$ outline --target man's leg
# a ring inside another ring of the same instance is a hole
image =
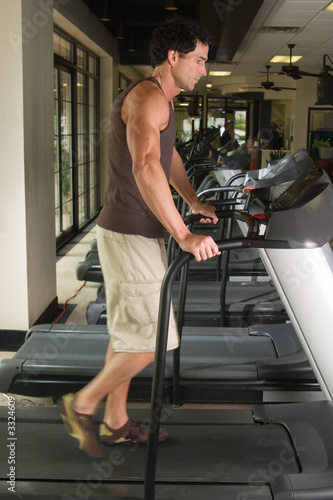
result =
[[[106,401],[104,416],[103,420],[105,424],[112,428],[116,429],[121,427],[128,421],[127,406],[127,397],[131,379],[121,384],[108,394]],[[113,349],[111,339],[110,341],[106,357],[105,364],[109,363],[115,354]]]
[[[66,428],[70,435],[78,439],[81,449],[92,456],[99,457],[104,456],[100,441],[95,432],[93,416],[99,404],[110,392],[112,405],[121,404],[122,419],[126,410],[126,403],[128,388],[131,379],[154,359],[154,352],[139,353],[115,352],[99,374],[86,386],[76,394],[66,394],[62,399],[60,412]],[[113,435],[112,442],[120,442],[126,440],[133,440],[143,442],[147,440],[147,430],[135,422],[134,428],[129,418],[126,425],[114,428],[119,430],[119,437],[111,427],[109,434]],[[164,438],[168,435],[164,432],[162,437]]]
[[[94,414],[99,404],[110,392],[114,393],[115,388],[118,399],[124,401],[124,393],[126,390],[126,400],[127,398],[128,385],[133,377],[154,360],[155,352],[138,353],[120,352],[115,352],[98,375],[86,386],[78,392],[75,400],[74,407],[75,411],[85,414]]]
[[[121,427],[128,421],[127,406],[127,397],[130,384],[131,380],[128,380],[111,391],[109,393],[106,400],[103,422],[112,428],[117,429]]]

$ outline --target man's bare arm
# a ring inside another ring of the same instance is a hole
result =
[[[188,179],[188,177],[182,160],[176,149],[174,148],[171,167],[170,183],[176,190],[191,209],[193,214],[200,214],[204,216],[202,222],[211,222],[217,223],[218,219],[215,213],[215,207],[201,202]]]
[[[124,114],[126,118],[128,146],[132,157],[133,167],[133,174],[141,194],[150,209],[168,231],[176,240],[182,249],[192,253],[197,260],[205,260],[217,254],[219,249],[213,239],[209,236],[193,235],[184,224],[171,195],[169,184],[160,162],[160,131],[165,125],[165,116],[168,117],[169,109],[168,103],[163,94],[157,90],[156,92],[147,89],[147,94],[144,99],[136,100],[134,95],[126,103],[126,109]]]

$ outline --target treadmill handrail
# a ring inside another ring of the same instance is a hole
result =
[[[155,500],[155,480],[159,430],[160,426],[161,412],[163,405],[163,389],[167,341],[169,322],[172,294],[172,285],[178,273],[182,267],[189,262],[193,255],[183,251],[172,263],[169,267],[164,277],[162,284],[160,297],[156,344],[156,353],[155,357],[151,398],[150,418],[146,460],[145,477],[145,500]],[[245,237],[226,241],[220,241],[216,242],[220,251],[231,249],[236,249],[245,247],[268,248],[290,248],[288,241],[263,240],[261,239],[256,240]]]

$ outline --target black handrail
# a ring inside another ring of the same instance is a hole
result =
[[[182,334],[182,330],[184,323],[187,286],[189,263],[188,261],[182,268],[180,273],[178,299],[177,306],[177,325],[180,338],[180,344],[178,348],[174,349],[173,354],[173,391],[171,404],[175,407],[181,406],[180,399],[180,353]],[[230,250],[224,250],[218,258],[218,263],[217,272],[220,274],[221,259],[223,252],[226,256],[225,266],[223,269],[220,285],[220,326],[225,326],[225,314],[226,290],[228,274],[228,266]],[[217,217],[222,221],[221,228],[223,232],[223,224],[227,219],[229,223],[227,238],[230,241],[232,233],[232,225],[234,218],[245,221],[250,217],[247,212],[231,210],[227,210],[228,204],[225,209],[221,211],[220,206],[216,213]],[[194,222],[201,217],[197,215],[190,215],[184,221],[191,231]],[[216,281],[220,280],[219,274]]]
[[[230,199],[225,199],[212,201],[208,204],[216,206],[217,211],[227,206],[232,208],[236,205],[240,205],[244,202],[238,198],[236,203],[234,198]],[[201,200],[202,195],[210,194],[215,192],[220,193],[224,192],[228,193],[233,192],[235,196],[239,194],[239,190],[235,187],[231,187],[223,186],[225,187],[210,188],[199,193],[198,196]],[[170,234],[168,241],[167,255],[169,264],[174,259],[176,247],[176,243]],[[183,217],[185,225],[187,225],[195,221],[199,221],[202,217],[202,215],[192,214],[185,216],[185,213]]]
[[[153,380],[151,400],[149,433],[147,447],[146,463],[144,483],[144,500],[155,500],[155,488],[156,466],[161,413],[163,405],[164,374],[165,368],[167,342],[170,312],[172,293],[172,285],[180,269],[193,258],[192,254],[183,251],[169,267],[162,283],[159,308],[159,315],[157,329],[156,350],[154,366]],[[220,251],[251,247],[258,248],[290,248],[288,241],[272,241],[260,239],[250,239],[246,237],[227,241],[216,242]]]

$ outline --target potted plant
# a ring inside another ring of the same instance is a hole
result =
[[[333,147],[331,147],[331,145],[328,140],[324,141],[325,140],[315,140],[313,143],[313,148],[317,148],[319,152],[319,158],[322,159],[332,159],[333,157]]]
[[[277,149],[279,150],[271,150],[269,154],[270,156],[270,161],[277,160],[281,159],[285,157],[286,152],[281,149]],[[269,163],[267,159],[266,160],[267,165]]]

